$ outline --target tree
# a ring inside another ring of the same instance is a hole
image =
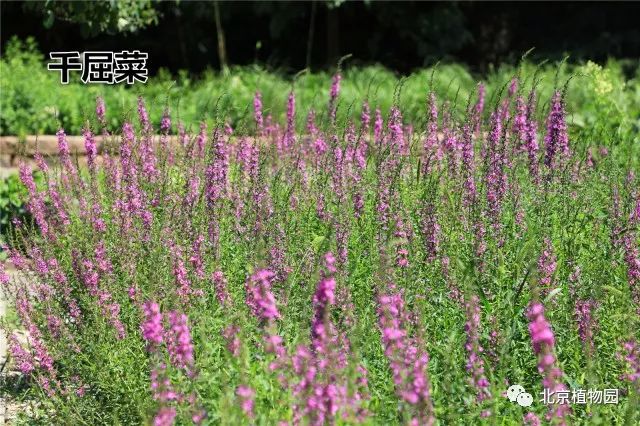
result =
[[[25,7],[38,11],[43,15],[44,19],[43,23],[46,28],[51,28],[56,20],[75,23],[80,25],[83,36],[92,36],[103,33],[134,32],[147,26],[157,24],[159,16],[151,0],[136,0],[82,1],[65,1],[45,0],[47,1],[26,2]]]

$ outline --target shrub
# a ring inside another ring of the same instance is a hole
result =
[[[105,120],[101,106],[93,128],[84,130],[89,166],[80,170],[71,158],[64,130],[59,130],[60,165],[52,169],[36,156],[47,188],[37,189],[28,166],[21,166],[21,179],[29,194],[28,206],[39,232],[18,229],[9,256],[22,275],[2,281],[15,299],[18,316],[29,337],[26,342],[10,337],[12,364],[30,379],[47,422],[104,424],[173,423],[271,424],[275,423],[474,424],[485,421],[515,424],[545,416],[552,421],[632,423],[638,411],[637,336],[640,303],[638,237],[640,205],[637,144],[626,120],[618,126],[617,140],[599,137],[611,129],[608,114],[585,132],[571,122],[562,85],[548,98],[537,97],[537,80],[521,76],[499,91],[473,98],[464,116],[452,110],[455,100],[421,92],[427,100],[422,119],[412,124],[386,91],[352,106],[355,95],[334,76],[329,98],[316,96],[323,108],[307,118],[309,98],[288,92],[284,107],[270,105],[256,94],[244,132],[236,132],[223,114],[191,133],[166,110],[157,129],[140,97],[136,127],[129,116],[118,128]],[[620,404],[544,406],[536,401],[543,388],[560,392],[569,388],[619,389]],[[534,394],[535,404],[526,410],[501,395],[513,383]],[[93,133],[109,134],[117,148],[97,158]],[[283,107],[284,121],[269,114]],[[307,121],[305,131],[296,130],[296,122]],[[175,144],[167,139],[172,130],[179,135]],[[356,121],[342,121],[353,113],[361,117]],[[378,100],[392,107],[380,112]]]
[[[326,99],[319,94],[330,84],[331,75],[325,72],[307,73],[294,78],[258,66],[236,67],[226,76],[209,70],[198,77],[182,71],[175,76],[162,69],[144,85],[82,85],[79,73],[72,73],[69,85],[59,85],[59,75],[46,69],[45,59],[31,38],[23,42],[14,38],[8,42],[1,64],[4,71],[0,77],[3,96],[1,100],[0,135],[53,134],[62,126],[70,134],[80,134],[87,121],[92,118],[91,104],[100,95],[110,107],[107,113],[108,123],[114,128],[134,115],[138,95],[145,96],[151,120],[158,127],[166,105],[189,127],[196,128],[202,119],[210,126],[215,125],[215,116],[226,116],[237,132],[246,133],[250,128],[251,106],[254,93],[260,89],[268,112],[277,120],[284,120],[286,97],[292,86],[301,109],[296,120],[297,130],[303,130],[308,110],[324,111]],[[483,76],[474,76],[463,66],[456,64],[442,64],[434,68],[418,70],[402,79],[403,89],[398,100],[406,120],[416,123],[423,121],[425,91],[430,88],[443,100],[449,100],[461,118],[469,99],[476,92],[476,80],[481,77],[489,93],[497,93],[519,72],[531,79],[537,71],[539,92],[544,99],[550,98],[556,84],[574,75],[574,84],[566,99],[575,126],[589,127],[606,112],[610,127],[617,129],[623,117],[639,126],[640,98],[638,94],[638,63],[627,64],[628,68],[636,71],[632,79],[626,76],[621,63],[611,60],[604,67],[591,63],[580,65],[565,64],[559,71],[557,65],[546,64],[537,69],[536,65],[524,61],[519,67],[503,65]],[[365,99],[379,106],[385,116],[395,101],[394,94],[402,77],[380,66],[345,68],[341,86],[344,95],[337,119],[342,123],[348,117],[358,121],[359,105]]]

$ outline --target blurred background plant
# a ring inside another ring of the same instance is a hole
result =
[[[21,182],[17,174],[12,174],[6,177],[0,177],[0,261],[5,260],[6,254],[1,247],[1,243],[6,243],[9,237],[8,232],[12,228],[11,221],[17,223],[30,224],[31,218],[25,204],[28,194],[27,190]],[[34,177],[37,187],[41,188],[44,183],[41,173],[35,173]]]
[[[298,127],[304,126],[308,110],[322,111],[328,100],[324,89],[330,84],[332,71],[320,71],[302,74],[295,79],[281,71],[268,69],[260,65],[234,66],[225,74],[209,69],[194,77],[185,69],[174,74],[163,68],[144,85],[83,85],[77,72],[69,85],[59,85],[59,75],[46,69],[44,57],[33,38],[22,40],[14,38],[8,42],[1,63],[0,85],[3,93],[1,100],[0,135],[53,134],[62,126],[71,134],[78,134],[93,112],[87,109],[99,94],[110,107],[107,112],[108,123],[113,127],[135,111],[137,97],[142,94],[148,101],[152,122],[159,124],[162,112],[167,104],[180,121],[195,127],[200,120],[211,121],[216,114],[226,116],[232,125],[242,131],[247,119],[251,117],[251,106],[255,91],[261,90],[264,103],[272,108],[267,113],[280,120],[285,112],[287,95],[293,84],[297,99],[307,109],[298,115]],[[633,73],[628,77],[629,62],[611,59],[603,67],[590,61],[583,64],[567,64],[549,63],[542,65],[539,72],[541,100],[547,103],[555,86],[573,77],[567,101],[572,123],[580,127],[593,123],[596,115],[606,113],[614,128],[624,119],[637,128],[640,117],[639,69],[635,63]],[[506,64],[492,68],[485,74],[475,74],[462,64],[438,64],[434,73],[432,67],[419,69],[408,75],[403,83],[400,102],[409,121],[423,121],[425,114],[425,95],[432,73],[434,89],[439,98],[455,100],[457,111],[462,112],[479,79],[484,80],[489,95],[496,93],[519,71],[529,76],[535,72],[536,64],[526,61],[517,66]],[[386,114],[391,106],[401,75],[379,65],[345,67],[341,91],[355,104],[339,109],[339,121],[350,117],[356,119],[360,114],[358,102],[367,99]]]

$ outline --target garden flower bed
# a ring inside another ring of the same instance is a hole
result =
[[[71,139],[62,128],[56,136],[58,162],[46,163],[42,146],[31,162],[18,160],[20,178],[28,193],[29,221],[14,220],[5,247],[10,264],[23,274],[10,276],[0,268],[0,281],[11,299],[26,342],[9,329],[10,368],[20,371],[39,405],[30,420],[76,424],[395,424],[529,424],[597,421],[632,424],[638,413],[640,280],[640,189],[638,139],[623,113],[616,117],[616,133],[608,138],[612,117],[597,113],[588,130],[572,127],[565,99],[570,86],[561,82],[548,98],[539,98],[536,76],[515,75],[489,95],[481,85],[468,99],[438,98],[425,80],[421,120],[408,121],[400,104],[402,85],[397,86],[387,114],[371,99],[344,98],[340,73],[336,73],[323,109],[306,109],[289,91],[282,121],[268,113],[260,92],[255,93],[249,119],[232,123],[223,114],[191,131],[165,108],[158,123],[151,122],[144,98],[137,99],[137,116],[112,126],[101,98],[80,139]],[[547,405],[538,402],[543,389],[557,393],[589,388],[617,390],[618,402],[574,404],[557,398]],[[511,385],[520,385],[535,397],[532,406],[523,407],[503,395]],[[100,153],[97,134],[111,141]],[[84,152],[81,168],[75,153]],[[44,184],[34,181],[34,168]]]

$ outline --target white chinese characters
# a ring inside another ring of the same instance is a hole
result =
[[[551,391],[548,389],[544,389],[541,393],[542,398],[538,401],[546,405],[553,404],[570,404],[574,405],[597,404],[619,404],[619,389],[606,389],[602,390],[592,389],[577,389],[557,391]]]
[[[82,71],[81,79],[83,83],[111,84],[124,82],[128,84],[133,84],[137,81],[145,83],[148,77],[147,63],[148,53],[136,51],[109,52],[105,51],[80,52],[76,51],[64,52],[49,52],[50,59],[58,61],[47,64],[48,71],[60,71],[62,84],[69,84],[69,71]]]
[[[544,389],[541,393],[541,398],[538,402],[548,405],[565,405],[608,404],[619,404],[619,388],[601,390],[595,389],[578,389],[553,391],[549,389]],[[531,406],[534,400],[533,396],[527,392],[521,385],[513,385],[508,388],[506,395],[511,402],[515,402],[523,407],[527,407]]]

